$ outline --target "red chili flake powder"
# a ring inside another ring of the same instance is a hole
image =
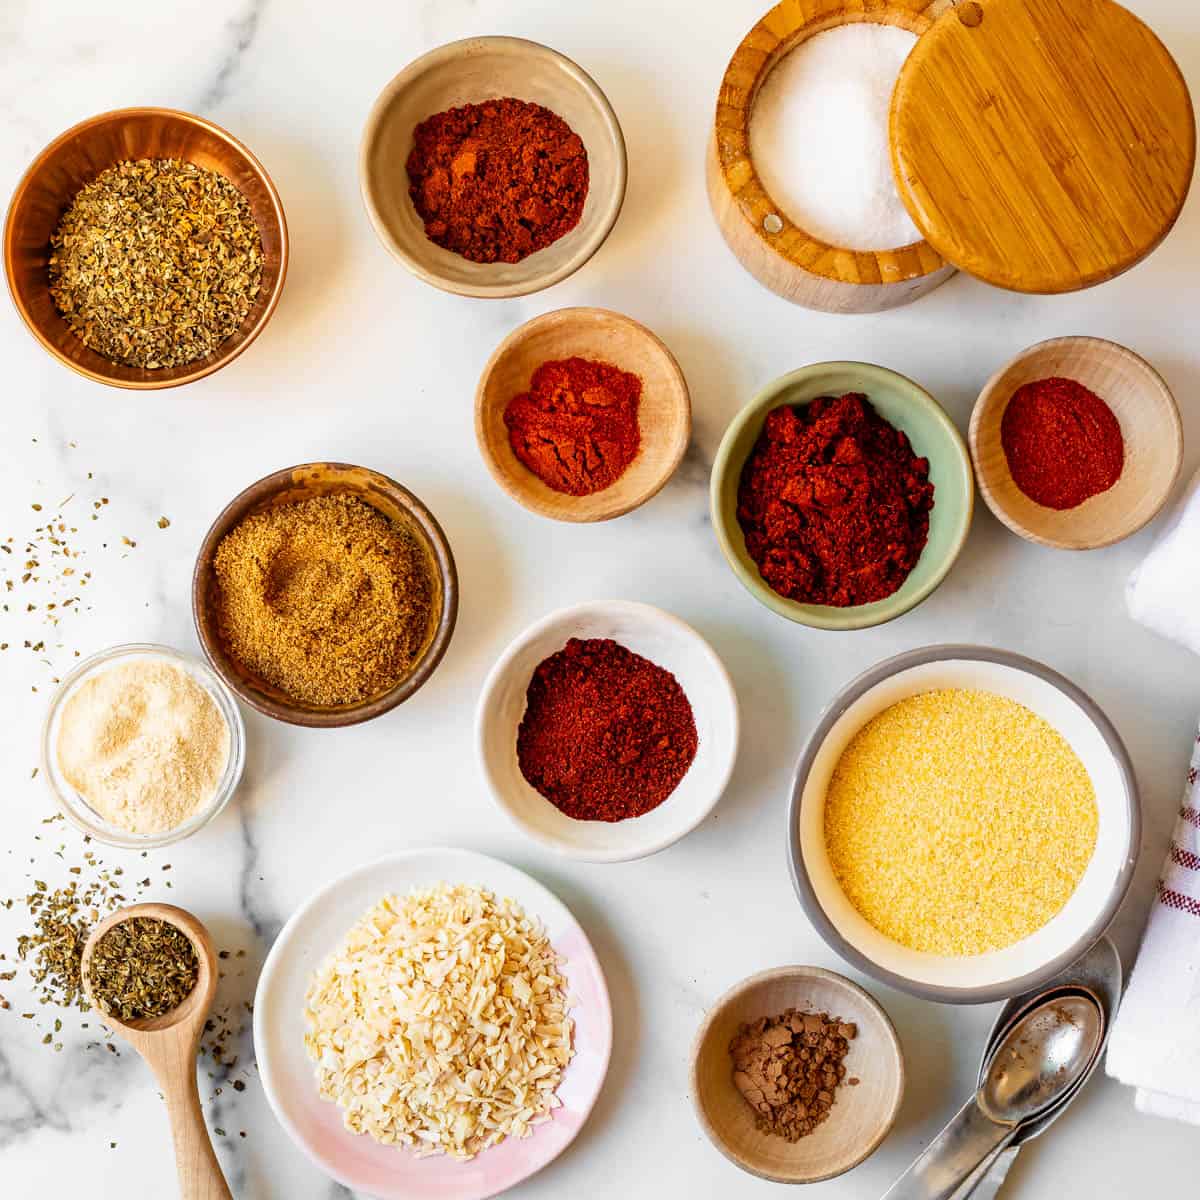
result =
[[[929,461],[914,454],[907,436],[879,416],[863,394],[847,394],[840,397],[820,397],[803,406],[777,408],[770,413],[740,477],[737,514],[748,552],[765,580],[778,594],[798,602],[843,607],[874,602],[895,593],[915,566],[927,540],[935,486],[929,481]]]
[[[1029,500],[1055,510],[1071,509],[1114,486],[1123,471],[1124,445],[1119,423],[1109,406],[1082,384],[1068,378],[1052,377],[1022,385],[1011,397],[1001,418],[1001,441],[1013,480]]]
[[[548,657],[536,668],[527,690],[526,710],[517,733],[517,755],[524,779],[559,810],[572,819],[613,822],[643,815],[667,800],[689,768],[697,751],[698,737],[691,705],[673,674],[610,639],[570,639],[562,650]]]
[[[516,263],[574,229],[582,214],[589,186],[588,157],[582,140],[561,117],[541,106],[509,97],[455,108],[427,118],[414,130],[414,145],[407,162],[410,196],[431,241],[472,261]]]
[[[576,358],[544,363],[533,374],[529,391],[513,398],[506,407],[504,419],[512,449],[519,460],[553,490],[579,497],[607,488],[621,476],[637,454],[640,444],[638,413],[643,382],[636,376],[605,363]]]

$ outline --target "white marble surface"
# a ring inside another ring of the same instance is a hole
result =
[[[1153,531],[1108,550],[1076,556],[1037,549],[1011,536],[981,506],[967,548],[946,584],[919,609],[885,628],[842,636],[806,631],[757,607],[726,570],[707,520],[706,469],[725,423],[756,389],[785,370],[823,358],[869,358],[922,381],[964,427],[979,385],[1009,355],[1044,336],[1084,332],[1115,338],[1150,358],[1177,393],[1191,445],[1200,449],[1200,196],[1158,253],[1117,282],[1073,297],[1025,299],[958,278],[911,307],[875,317],[830,317],[797,310],[761,290],[732,260],[711,223],[701,181],[703,144],[722,67],[765,0],[551,3],[547,0],[362,0],[340,5],[297,0],[8,0],[0,6],[0,192],[7,194],[34,153],[73,121],[122,104],[159,103],[207,114],[247,141],[273,173],[286,205],[295,249],[280,309],[259,342],[226,371],[183,390],[138,396],[79,380],[41,351],[6,304],[0,318],[4,417],[0,453],[0,540],[41,522],[29,506],[76,495],[66,511],[85,518],[92,497],[111,497],[100,522],[79,521],[92,544],[90,609],[73,614],[42,656],[20,647],[45,635],[38,613],[0,612],[0,685],[1,895],[24,892],[28,875],[61,882],[78,843],[71,832],[39,824],[52,809],[32,769],[49,678],[71,658],[121,640],[158,640],[194,650],[188,583],[197,542],[219,508],[247,483],[284,464],[325,457],[374,465],[409,484],[441,518],[457,554],[463,597],[459,628],[444,664],[416,699],[372,725],[330,733],[294,730],[248,714],[249,770],[237,802],[203,835],[150,861],[158,895],[187,905],[257,965],[283,919],[317,885],[388,848],[447,842],[488,851],[531,871],[561,895],[589,930],[609,972],[619,1033],[609,1083],[583,1136],[559,1162],[519,1190],[521,1197],[767,1196],[773,1187],[741,1174],[705,1142],[685,1097],[689,1042],[707,1002],[750,971],[795,960],[845,969],[802,918],[784,867],[784,817],[790,769],[821,705],[854,673],[890,653],[941,639],[975,640],[1022,650],[1073,676],[1108,710],[1131,748],[1143,786],[1146,820],[1142,868],[1115,931],[1127,955],[1135,944],[1176,806],[1200,701],[1196,661],[1126,619],[1120,589]],[[481,31],[532,36],[576,57],[607,91],[625,127],[631,164],[628,203],[609,242],[583,271],[548,293],[504,303],[461,301],[411,279],[377,244],[359,203],[355,167],[358,132],[374,95],[409,59],[440,42]],[[487,668],[511,635],[553,607],[607,595],[651,601],[682,615],[710,638],[732,671],[744,708],[744,745],[732,785],[713,816],[683,843],[645,862],[613,866],[569,864],[513,832],[485,794],[472,754],[472,705]],[[531,315],[569,304],[609,305],[649,323],[677,353],[693,388],[697,443],[671,487],[635,515],[593,528],[549,524],[512,505],[491,481],[474,447],[471,402],[477,373],[500,336]],[[15,1198],[172,1196],[174,1183],[166,1123],[152,1082],[137,1060],[85,1049],[87,1034],[68,1018],[59,1055],[20,1017],[28,993],[22,981],[1,985],[15,1011],[0,1014],[0,1191]],[[1022,1154],[1004,1194],[1026,1200],[1173,1194],[1200,1165],[1197,1131],[1135,1115],[1128,1093],[1100,1079],[1048,1137]],[[819,1191],[827,1197],[876,1197],[960,1103],[993,1011],[936,1007],[875,986],[907,1046],[911,1078],[897,1130],[868,1164]],[[276,1127],[251,1070],[245,1092],[224,1091],[206,1110],[237,1197],[303,1200],[347,1195],[313,1170]],[[1131,0],[1159,31],[1200,93],[1200,15],[1180,0]],[[0,948],[10,954],[19,921],[0,910]],[[225,981],[228,1000],[250,995],[250,973]]]

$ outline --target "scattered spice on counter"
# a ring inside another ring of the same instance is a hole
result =
[[[248,201],[229,179],[217,172],[175,159],[145,159],[116,163],[78,191],[52,236],[49,263],[50,293],[58,310],[83,343],[109,361],[143,369],[175,368],[208,356],[240,327],[260,289],[263,261],[261,238]]]
[[[280,505],[247,517],[222,539],[214,556],[219,630],[229,652],[244,666],[298,702],[322,706],[350,705],[389,690],[409,671],[427,645],[432,630],[434,585],[428,556],[413,534],[362,500],[348,494],[329,494]]]
[[[1001,418],[1001,441],[1012,478],[1023,494],[1038,504],[1057,510],[1071,509],[1114,486],[1124,467],[1124,442],[1119,423],[1110,406],[1083,385],[1069,378],[1052,377],[1023,384],[1011,397]]]
[[[737,516],[748,552],[766,582],[781,596],[803,603],[847,607],[885,599],[900,588],[916,564],[927,540],[934,495],[927,459],[916,456],[906,435],[879,416],[865,395],[851,393],[838,397],[820,397],[803,406],[782,406],[771,412],[744,466],[739,483]]]
[[[560,1105],[555,1091],[574,1053],[568,986],[559,959],[542,926],[513,901],[476,886],[443,883],[401,896],[386,896],[367,912],[313,977],[304,1002],[305,1049],[315,1064],[320,1095],[342,1107],[345,1127],[383,1143],[408,1146],[420,1157],[443,1153],[464,1162],[508,1137],[527,1137]]]
[[[529,391],[515,396],[505,408],[504,419],[515,456],[553,490],[574,496],[588,495],[611,486],[634,460],[640,447],[639,408],[643,384],[639,377],[603,362],[574,357],[565,360],[542,363],[532,375]]]
[[[228,725],[212,696],[186,669],[164,659],[140,657],[108,666],[86,676],[66,698],[57,728],[55,754],[64,778],[102,819],[119,828],[137,834],[163,833],[183,825],[213,800],[228,761],[231,740]]]
[[[1062,909],[1084,874],[1096,844],[1098,817],[1093,780],[1069,743],[1048,721],[1011,699],[984,691],[950,688],[910,696],[888,707],[858,731],[843,751],[827,787],[824,811],[825,840],[831,867],[849,902],[877,931],[911,949],[940,955],[967,956],[1002,949],[1039,930]]]
[[[775,1017],[766,1017],[742,1025],[728,1047],[733,1063],[733,1082],[755,1114],[757,1129],[794,1143],[826,1121],[836,1101],[836,1089],[844,1083],[857,1084],[857,1079],[846,1080],[844,1061],[857,1034],[857,1025],[840,1021],[826,1013],[812,1013],[791,1009]]]
[[[829,29],[802,42],[783,57],[769,73],[754,102],[749,129],[751,155],[766,192],[795,224],[812,237],[837,247],[863,251],[892,249],[922,240],[897,191],[892,170],[888,131],[891,98],[900,69],[917,39],[909,30],[868,20]]]
[[[517,733],[518,762],[524,779],[564,814],[574,819],[613,822],[641,816],[665,802],[688,771],[697,752],[698,738],[692,707],[675,677],[668,671],[610,639],[573,639],[537,666],[528,686],[525,712]]]
[[[92,950],[87,969],[87,981],[96,1004],[106,1013],[126,1022],[163,1016],[174,1011],[194,991],[199,975],[199,961],[194,945],[184,932],[170,922],[149,917],[131,917],[116,924],[100,937]]]
[[[576,227],[582,215],[589,184],[588,156],[582,140],[560,116],[541,106],[509,97],[454,108],[427,118],[414,129],[414,145],[407,162],[410,197],[431,241],[472,261],[515,263],[555,242]]]

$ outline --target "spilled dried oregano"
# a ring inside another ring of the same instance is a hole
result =
[[[52,237],[49,264],[50,290],[55,304],[69,326],[88,347],[112,362],[150,370],[187,365],[207,356],[240,327],[260,289],[264,262],[261,238],[248,201],[232,182],[219,173],[175,159],[143,159],[118,163],[102,172],[76,194]]]

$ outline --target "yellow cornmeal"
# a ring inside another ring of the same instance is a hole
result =
[[[910,949],[946,955],[974,955],[1007,947],[1042,927],[1062,908],[1082,878],[1096,844],[1098,821],[1094,788],[1086,769],[1062,735],[1046,721],[1015,701],[983,691],[945,688],[906,698],[877,715],[852,738],[837,764],[827,792],[824,816],[826,845],[833,869],[852,906],[877,930]]]

